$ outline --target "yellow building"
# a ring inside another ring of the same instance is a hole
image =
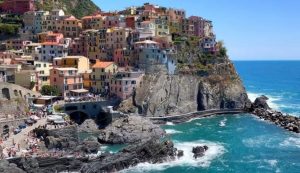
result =
[[[87,57],[81,56],[68,56],[64,57],[60,57],[54,58],[54,64],[52,64],[56,67],[66,68],[67,67],[71,68],[72,67],[78,69],[78,73],[83,73],[90,69],[89,64],[89,59]]]
[[[102,29],[104,28],[103,21],[104,23],[104,21],[102,16],[100,15],[97,15],[93,16],[86,16],[81,19],[82,21],[82,26],[83,30],[92,29],[97,29],[95,30]]]
[[[37,81],[37,86],[38,90],[41,90],[42,86],[46,85],[50,85],[50,71],[53,67],[52,68],[52,63],[39,61],[34,61],[35,71],[36,71],[38,80]]]
[[[98,60],[97,60],[95,64],[93,65],[92,70],[91,76],[92,80],[92,86],[93,92],[108,94],[109,84],[110,79],[112,76],[112,75],[116,73],[118,68],[116,64],[113,62],[102,62]]]
[[[92,30],[87,30],[83,32],[83,36],[86,44],[87,55],[89,59],[95,62],[97,58],[98,59],[101,60],[106,60],[107,56],[107,53],[105,49],[106,47],[106,29],[96,30],[90,29]]]
[[[92,70],[89,70],[83,73],[83,88],[87,89],[87,90],[91,89],[92,85],[92,79],[91,81],[92,77],[91,79]]]
[[[116,27],[108,29],[107,28],[106,37],[106,44],[108,49],[119,49],[126,48],[127,44],[127,38],[129,34],[129,29],[127,28]]]
[[[71,16],[63,20],[61,24],[63,24],[60,26],[59,24],[58,26],[62,32],[65,38],[66,37],[70,37],[72,38],[79,37],[79,35],[82,29],[82,25],[81,20],[76,19],[74,16]]]

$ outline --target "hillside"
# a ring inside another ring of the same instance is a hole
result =
[[[46,1],[44,1],[42,5],[39,0],[36,2],[36,6],[38,10],[43,10],[50,11],[53,9],[62,9],[64,10],[66,14],[73,15],[77,18],[82,18],[83,16],[90,15],[100,10],[100,8],[93,3],[92,0],[48,0]]]

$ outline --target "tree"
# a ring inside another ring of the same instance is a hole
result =
[[[58,89],[55,87],[49,85],[45,85],[42,87],[41,94],[43,95],[47,95],[58,96],[60,94]]]

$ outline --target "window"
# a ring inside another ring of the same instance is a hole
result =
[[[44,67],[47,67],[47,64],[44,64]]]
[[[54,82],[56,82],[56,78],[54,78]]]

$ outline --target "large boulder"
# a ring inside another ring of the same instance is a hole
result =
[[[151,139],[158,139],[164,136],[166,132],[157,125],[154,125],[150,120],[144,117],[138,116],[125,116],[127,117],[122,117],[114,121],[114,122],[104,129],[100,130],[99,137],[98,135],[98,140],[100,143],[115,144],[122,144],[135,143],[145,141],[147,141]]]
[[[268,106],[267,101],[269,98],[263,95],[255,99],[254,104],[253,102],[253,107],[256,108],[270,109],[269,104]]]

